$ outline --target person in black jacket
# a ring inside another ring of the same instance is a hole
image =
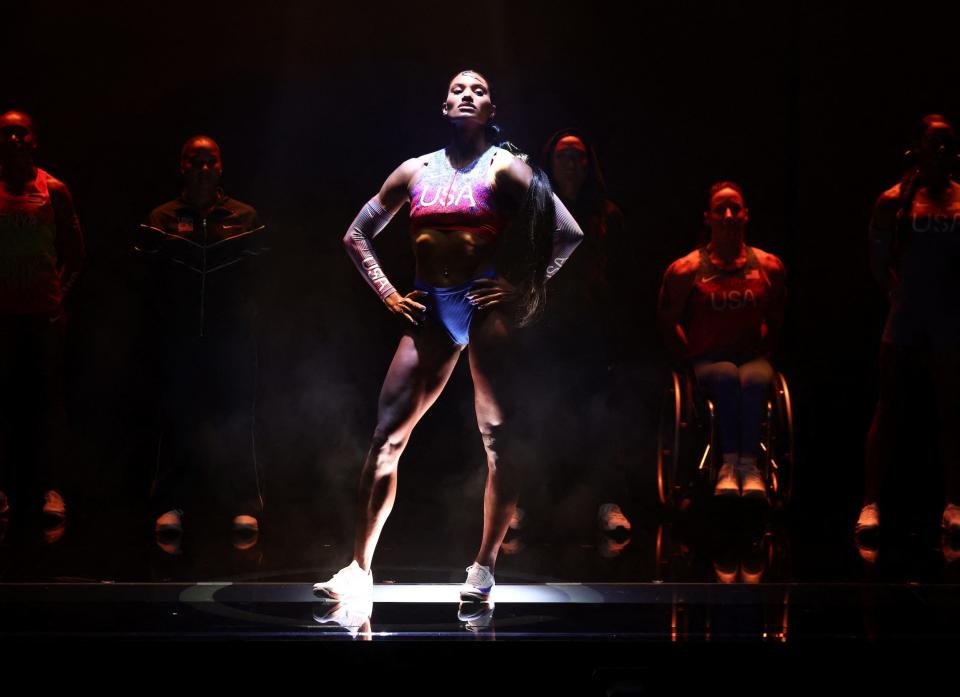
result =
[[[254,257],[264,251],[264,229],[254,208],[226,195],[220,186],[222,163],[220,147],[208,136],[194,136],[183,145],[180,163],[184,186],[180,197],[153,210],[139,231],[136,248],[149,267],[147,297],[152,327],[161,350],[159,361],[161,428],[152,496],[157,517],[155,528],[159,538],[180,539],[185,500],[195,489],[199,475],[205,475],[217,495],[219,504],[234,513],[233,524],[238,547],[250,546],[256,541],[263,502],[256,460],[254,426],[257,367],[257,352],[255,336]]]

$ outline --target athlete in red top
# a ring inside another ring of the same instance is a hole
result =
[[[59,520],[65,516],[65,505],[59,490],[58,477],[66,423],[62,390],[62,359],[64,327],[63,298],[78,275],[84,258],[83,238],[67,186],[33,164],[37,140],[32,120],[26,113],[10,111],[0,115],[0,392],[3,396],[3,424],[6,430],[9,414],[27,418],[26,430],[12,429],[12,433],[25,433],[32,442],[27,456],[37,458],[32,487],[44,492],[43,512]],[[4,489],[4,458],[9,453],[0,451],[0,489]],[[0,490],[0,516],[9,506],[6,495]]]
[[[744,243],[744,227],[749,218],[740,186],[732,182],[720,182],[711,186],[704,221],[710,231],[709,243],[674,262],[665,273],[659,300],[659,317],[668,345],[676,357],[692,364],[698,380],[709,387],[717,409],[723,461],[714,493],[766,499],[765,486],[756,464],[760,441],[759,423],[764,395],[773,373],[768,358],[776,346],[782,326],[786,296],[784,267],[778,257]]]

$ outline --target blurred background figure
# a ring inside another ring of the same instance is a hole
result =
[[[160,436],[152,494],[157,541],[165,551],[177,552],[183,529],[183,513],[190,504],[231,514],[235,547],[248,548],[257,542],[263,502],[256,456],[254,428],[257,384],[256,300],[253,258],[264,251],[264,229],[254,208],[226,195],[220,185],[223,170],[220,147],[208,136],[194,136],[183,145],[180,161],[184,189],[179,197],[153,210],[139,230],[136,247],[147,266],[145,294],[157,356],[156,370],[160,379]]]
[[[609,199],[601,168],[590,138],[578,129],[564,129],[555,133],[543,147],[542,159],[554,190],[585,232],[583,241],[550,289],[550,302],[542,327],[535,330],[549,353],[553,378],[549,389],[557,391],[556,402],[564,405],[562,418],[576,418],[565,430],[576,440],[557,450],[557,455],[573,460],[561,464],[561,492],[576,491],[579,485],[584,501],[589,501],[601,531],[626,535],[633,527],[621,508],[628,488],[628,460],[618,436],[636,425],[629,422],[629,410],[616,408],[617,364],[630,349],[627,340],[631,300],[628,285],[632,255],[620,209]]]
[[[32,118],[19,110],[0,114],[0,410],[0,516],[6,515],[12,505],[32,506],[34,501],[57,528],[67,516],[63,492],[67,427],[63,388],[63,359],[66,322],[63,301],[78,276],[84,259],[84,240],[68,188],[63,183],[33,164],[38,141]]]

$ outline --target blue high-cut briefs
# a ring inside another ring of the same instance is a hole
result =
[[[414,287],[427,293],[421,304],[425,304],[427,316],[442,325],[453,342],[459,345],[468,345],[470,327],[476,309],[466,297],[472,289],[475,281],[481,279],[492,279],[496,277],[495,269],[490,268],[482,273],[476,278],[457,286],[442,288],[433,287],[415,278]]]

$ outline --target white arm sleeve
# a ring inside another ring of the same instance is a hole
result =
[[[583,239],[584,234],[575,220],[554,192],[553,199],[556,213],[554,222],[553,241],[550,257],[551,260],[546,270],[546,280],[552,278],[560,269]]]
[[[396,291],[383,271],[372,245],[372,239],[392,220],[393,214],[381,206],[375,196],[364,205],[350,226],[342,241],[349,257],[371,287],[383,300]]]

